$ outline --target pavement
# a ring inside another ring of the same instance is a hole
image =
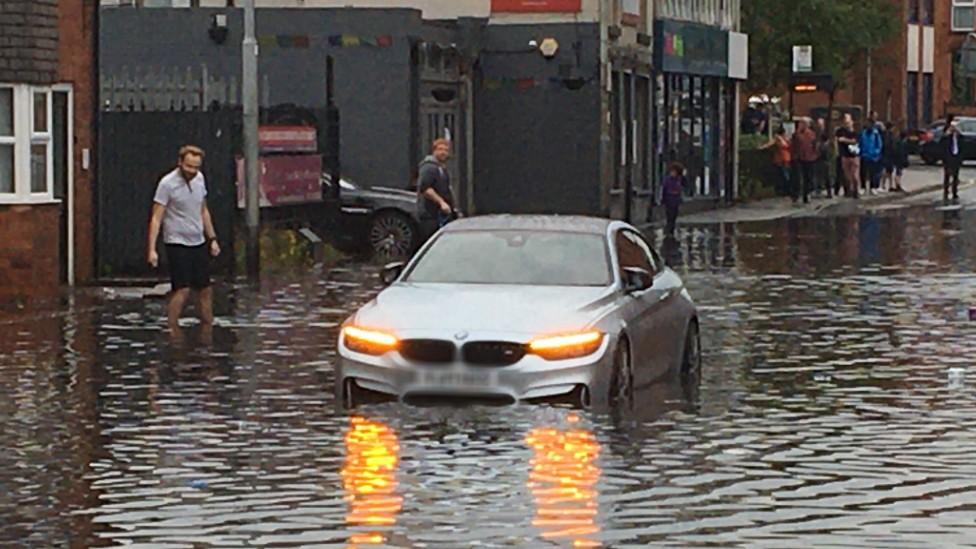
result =
[[[905,203],[919,203],[919,198],[925,198],[923,202],[931,200],[927,195],[938,194],[934,199],[941,199],[942,183],[942,170],[940,166],[927,166],[919,162],[906,170],[902,181],[903,193],[880,191],[873,195],[862,194],[860,199],[856,200],[841,197],[830,198],[811,196],[810,204],[794,203],[787,196],[738,204],[727,208],[696,213],[679,217],[679,224],[708,224],[720,222],[737,222],[762,221],[788,218],[854,214],[863,210]],[[960,193],[976,187],[976,165],[972,164],[963,168],[960,175]]]

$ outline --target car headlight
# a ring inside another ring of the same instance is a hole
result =
[[[595,353],[601,346],[604,336],[601,332],[592,331],[554,336],[541,338],[531,341],[527,347],[530,352],[546,360],[561,360],[584,357]]]
[[[353,326],[348,326],[342,329],[343,342],[347,348],[354,352],[378,356],[394,350],[398,348],[399,342],[398,338],[388,333],[375,330],[360,328]]]

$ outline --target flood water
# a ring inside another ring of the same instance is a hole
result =
[[[967,314],[976,304],[976,214],[919,208],[861,216],[686,228],[661,250],[687,283],[701,308],[705,365],[700,387],[664,382],[638,391],[638,413],[615,417],[546,406],[447,408],[383,404],[347,413],[336,409],[331,387],[337,325],[377,291],[375,267],[356,264],[265,280],[262,290],[222,285],[212,342],[198,346],[199,329],[189,326],[186,346],[171,347],[164,332],[163,304],[122,289],[78,291],[63,312],[26,312],[0,321],[0,547],[438,547],[959,547],[976,545],[976,325]]]

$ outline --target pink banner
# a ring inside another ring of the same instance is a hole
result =
[[[318,202],[322,202],[321,168],[323,164],[319,155],[288,155],[260,157],[260,207],[274,207]],[[237,198],[238,208],[245,208],[244,172],[244,162],[242,158],[237,158]]]

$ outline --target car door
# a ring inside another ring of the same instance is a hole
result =
[[[976,159],[976,120],[965,120],[960,123],[959,127],[961,135],[962,147],[962,156],[963,160],[967,160]]]
[[[663,281],[660,268],[656,263],[650,247],[638,233],[628,229],[622,229],[614,236],[620,275],[626,281],[624,269],[633,267],[646,270],[654,276],[655,284],[651,288],[624,296],[623,313],[629,327],[629,335],[631,340],[634,380],[635,384],[642,385],[650,382],[667,372],[669,366],[667,338],[676,336],[662,332],[665,326],[664,318],[659,314],[667,305],[668,290],[659,284]]]

